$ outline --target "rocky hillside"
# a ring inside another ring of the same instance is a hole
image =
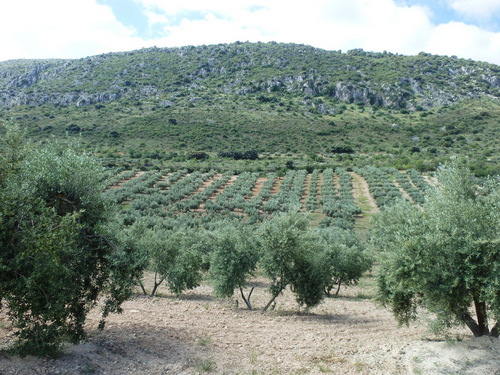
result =
[[[85,106],[114,101],[121,98],[154,102],[166,106],[182,105],[220,95],[233,94],[237,95],[283,93],[298,95],[304,98],[305,105],[315,105],[321,113],[335,113],[335,106],[314,102],[312,98],[320,96],[343,102],[410,110],[425,109],[450,104],[464,98],[477,98],[484,95],[500,97],[500,66],[421,53],[417,56],[408,56],[352,50],[345,53],[338,51],[327,51],[302,45],[269,43],[236,43],[197,47],[167,48],[154,48],[122,53],[112,53],[75,60],[21,60],[0,63],[0,106],[35,105],[51,104]]]
[[[417,57],[352,50],[347,52],[327,51],[303,45],[270,43],[234,43],[208,46],[173,48],[153,48],[121,53],[112,53],[75,60],[28,60],[0,62],[0,122],[13,121],[25,128],[31,137],[42,140],[48,137],[78,136],[83,146],[101,153],[163,160],[169,155],[203,151],[214,155],[227,151],[292,154],[308,163],[317,158],[329,158],[347,166],[371,164],[393,166],[399,168],[431,169],[455,155],[469,155],[481,175],[500,171],[500,66],[468,60],[420,53]]]

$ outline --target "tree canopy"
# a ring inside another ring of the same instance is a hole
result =
[[[278,214],[272,219],[266,222],[259,228],[260,242],[263,253],[261,260],[261,265],[265,273],[271,280],[270,291],[272,297],[263,310],[268,309],[277,297],[289,284],[299,304],[311,307],[318,305],[322,300],[325,281],[325,263],[323,259],[321,238],[317,233],[307,229],[308,221],[306,217],[295,212],[284,214]]]
[[[0,143],[0,300],[4,305],[17,330],[18,341],[15,349],[21,354],[55,355],[58,351],[64,338],[76,342],[85,336],[83,328],[86,315],[100,296],[104,296],[103,319],[111,312],[120,311],[120,305],[129,295],[135,270],[129,266],[131,254],[115,247],[105,228],[106,216],[106,205],[102,196],[103,186],[100,178],[103,169],[91,156],[77,153],[73,148],[50,144],[44,147],[26,146],[20,133],[15,127],[9,126],[6,136]]]
[[[454,325],[467,325],[475,336],[489,335],[498,337],[498,325],[500,314],[500,180],[491,178],[482,186],[478,186],[464,162],[457,161],[439,170],[438,183],[421,206],[403,202],[385,209],[375,218],[372,241],[381,252],[381,266],[379,274],[379,301],[390,306],[401,323],[407,323],[416,318],[421,307],[435,314],[437,327],[445,328]],[[489,330],[488,317],[494,326]],[[474,309],[476,320],[471,314]]]

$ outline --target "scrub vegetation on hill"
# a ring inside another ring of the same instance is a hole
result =
[[[296,153],[334,158],[353,157],[371,155],[370,163],[422,170],[433,169],[452,155],[468,155],[475,174],[498,174],[498,143],[500,68],[495,65],[468,60],[421,53],[415,56],[360,51],[327,51],[302,45],[270,43],[234,43],[207,46],[172,48],[153,48],[121,53],[112,53],[75,60],[37,60],[0,62],[0,119],[15,121],[28,130],[30,136],[40,140],[49,137],[78,136],[85,147],[106,155],[139,157],[154,160],[171,158],[174,154],[186,156],[193,152],[204,152],[211,157],[221,152]]]

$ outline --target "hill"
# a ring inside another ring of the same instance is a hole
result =
[[[129,52],[104,54],[76,60],[22,60],[0,62],[0,120],[12,120],[27,128],[34,139],[80,134],[83,145],[99,152],[162,157],[172,152],[204,151],[213,154],[223,151],[256,150],[261,153],[287,153],[336,157],[337,153],[354,153],[350,159],[369,156],[370,162],[422,169],[431,168],[455,154],[469,155],[478,174],[498,173],[500,96],[500,67],[492,64],[422,53],[416,56],[408,56],[352,50],[347,52],[323,50],[303,45],[270,43],[239,43],[175,48],[152,48]]]

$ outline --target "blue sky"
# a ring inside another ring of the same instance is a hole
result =
[[[453,1],[439,0],[397,0],[395,3],[402,6],[406,5],[413,6],[417,5],[424,6],[431,10],[431,21],[437,24],[443,24],[451,22],[462,22],[480,27],[490,31],[500,32],[500,0],[488,0],[484,1],[464,0]]]
[[[224,43],[239,41],[271,41],[301,43],[330,50],[344,50],[362,48],[368,51],[385,51],[404,54],[416,54],[422,51],[443,55],[452,55],[500,64],[500,0],[309,0],[305,2],[292,2],[288,0],[22,0],[5,0],[0,6],[0,31],[1,39],[0,61],[21,58],[76,58],[108,52],[123,51],[152,46],[163,47]]]

